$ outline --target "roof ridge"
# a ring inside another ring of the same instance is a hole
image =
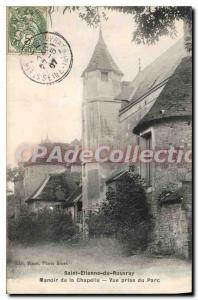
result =
[[[128,100],[129,102],[130,103],[125,106],[120,110],[120,114],[121,114],[126,110],[127,110],[134,105],[138,103],[138,102],[146,97],[159,88],[166,84],[167,82],[173,75],[170,76],[160,82],[156,85],[154,86],[149,90],[138,98],[133,101],[135,102],[130,102],[130,100]]]
[[[188,73],[192,73],[192,61],[191,57],[185,56],[181,61],[170,78],[162,92],[158,95],[157,99],[150,109],[138,123],[133,129],[133,133],[138,134],[142,129],[146,128],[152,124],[160,122],[174,118],[181,119],[190,119],[192,115],[192,80]],[[183,109],[181,112],[181,107]]]
[[[186,56],[186,50],[185,52],[183,37],[178,40],[169,48],[160,55],[153,61],[149,64],[140,72],[136,76],[133,80],[131,84],[130,83],[132,93],[132,97],[128,98],[130,102],[128,105],[128,103],[120,109],[120,114],[124,113],[126,110],[133,106],[133,103],[138,103],[142,99],[143,99],[149,95],[153,92],[160,93],[161,89],[166,82],[172,75],[175,71],[176,67],[180,64],[181,60]],[[124,97],[127,93],[124,89],[119,97],[120,98]]]
[[[157,60],[161,59],[162,56],[169,52],[173,49],[174,49],[176,45],[179,45],[184,38],[185,37],[181,37],[179,40],[170,47],[163,52],[159,55],[150,63],[138,73],[137,74],[133,80],[131,81],[134,82],[137,77],[138,77],[140,73],[142,73],[149,68],[150,68],[151,65],[155,63],[156,63]]]

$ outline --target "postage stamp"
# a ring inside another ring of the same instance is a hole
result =
[[[8,10],[8,53],[18,53],[20,54],[23,47],[27,40],[29,40],[31,37],[43,32],[47,32],[47,7],[26,7],[20,6],[22,7],[9,7]],[[44,36],[40,36],[41,40]],[[27,51],[27,46],[26,49]]]
[[[63,36],[58,33],[54,32],[44,32],[36,35],[27,40],[22,48],[21,53],[21,67],[25,75],[30,79],[35,82],[42,84],[51,84],[62,81],[69,73],[71,69],[73,62],[73,56],[71,48],[69,43]]]

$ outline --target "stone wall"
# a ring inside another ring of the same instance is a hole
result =
[[[190,258],[192,257],[192,217],[192,200],[193,202],[192,193],[192,182],[191,178],[187,178],[187,176],[186,175],[186,179],[182,181],[183,191],[184,189],[183,200],[183,204],[184,206],[187,223],[187,238],[186,245],[188,254],[187,257]]]
[[[187,243],[188,233],[187,222],[185,212],[182,208],[181,204],[174,203],[172,204],[168,204],[164,205],[159,209],[156,227],[157,227],[157,234],[155,243],[157,252],[163,255],[174,255],[187,257],[188,255]]]
[[[189,257],[189,249],[191,244],[190,239],[190,233],[192,229],[190,226],[190,221],[192,218],[191,212],[192,198],[192,190],[189,186],[184,188],[184,195],[181,203],[174,203],[176,202],[159,205],[159,197],[163,189],[174,183],[177,188],[182,188],[182,185],[185,186],[184,180],[191,171],[192,167],[190,163],[183,162],[178,164],[173,162],[169,164],[165,163],[157,164],[153,163],[152,168],[152,194],[151,209],[155,219],[155,227],[153,235],[153,244],[152,246],[153,250],[162,254],[173,254],[185,257]],[[152,140],[154,148],[165,149],[172,147],[178,148],[186,150],[191,149],[192,145],[192,129],[191,124],[187,121],[178,121],[177,120],[156,125],[152,128],[153,139]]]
[[[188,173],[191,172],[192,167],[190,163],[183,162],[178,164],[173,163],[171,164],[163,163],[157,164],[153,162],[151,164],[151,184],[147,191],[147,195],[153,217],[154,217],[154,228],[152,236],[152,242],[149,248],[152,252],[156,252],[160,254],[173,254],[189,258],[191,245],[191,233],[192,227],[191,221],[192,217],[190,208],[192,204],[192,190],[186,189],[184,190],[189,192],[184,197],[188,203],[188,208],[184,208],[184,200],[180,203],[167,204],[160,206],[159,203],[159,196],[162,191],[162,189],[170,184],[174,184],[178,188],[182,188],[182,183]],[[164,122],[147,129],[152,135],[152,149],[168,149],[171,147],[179,148],[188,151],[192,146],[192,127],[190,121],[182,121],[174,120],[170,122]],[[143,135],[137,136],[132,133],[133,128],[150,108],[154,101],[151,100],[146,104],[142,102],[142,108],[140,103],[131,107],[132,108],[120,116],[121,124],[121,135],[123,145],[130,144],[140,145],[140,148],[143,144]],[[136,163],[137,169],[142,176],[143,167],[138,163]]]
[[[180,203],[174,203],[164,204],[158,208],[156,216],[156,220],[155,229],[153,233],[153,243],[149,246],[151,246],[151,251],[158,253],[162,255],[175,255],[180,257],[191,258],[192,254],[192,181],[182,181],[183,191],[183,195],[182,199]]]
[[[191,124],[187,121],[173,121],[155,125],[152,129],[152,149],[170,149],[170,147],[179,148],[185,151],[192,150],[192,128]],[[154,199],[159,194],[163,187],[170,183],[174,183],[181,187],[181,181],[185,179],[186,174],[188,174],[192,169],[191,163],[184,162],[184,160],[180,163],[152,163],[152,187]]]

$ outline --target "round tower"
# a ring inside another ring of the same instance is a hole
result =
[[[99,38],[92,56],[87,67],[82,74],[83,82],[83,105],[82,109],[83,131],[83,149],[87,149],[95,151],[98,147],[104,145],[115,149],[119,144],[119,111],[121,107],[121,101],[114,98],[121,92],[121,80],[123,73],[121,72],[111,56],[104,41],[101,30],[100,29]],[[102,200],[104,195],[105,180],[115,167],[115,164],[107,162],[103,163],[97,162],[92,162],[90,163],[85,163],[83,167],[83,176],[82,180],[83,184],[83,206],[84,210],[93,210],[97,209],[98,205]]]

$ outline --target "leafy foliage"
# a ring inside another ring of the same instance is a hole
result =
[[[173,38],[176,36],[175,20],[184,20],[189,23],[193,22],[192,21],[192,10],[190,6],[158,6],[154,7],[144,6],[130,6],[132,7],[124,6],[122,7],[116,6],[96,7],[90,6],[81,7],[75,6],[70,7],[66,6],[63,10],[63,15],[66,11],[73,12],[78,12],[79,18],[87,23],[90,27],[97,27],[101,24],[102,20],[108,21],[108,11],[116,11],[121,13],[130,15],[134,20],[136,24],[136,28],[133,34],[133,40],[138,43],[142,43],[153,44],[159,41],[160,37],[167,35]],[[49,12],[50,18],[55,8],[49,7]]]
[[[160,37],[165,36],[169,36],[173,38],[176,36],[176,32],[175,21],[178,20],[186,20],[187,22],[191,22],[192,12],[190,7],[179,7],[175,6],[167,7],[169,6],[147,7],[143,6],[139,7],[119,8],[124,13],[130,13],[134,16],[134,20],[137,26],[135,31],[133,35],[133,40],[139,44],[141,43],[146,44],[153,44],[159,41]]]
[[[12,218],[8,219],[8,239],[11,241],[16,241],[20,243],[30,243],[36,240],[38,231],[36,220],[32,214],[30,214],[28,210],[24,209],[23,209],[21,213],[21,216],[16,220]]]
[[[25,208],[21,213],[20,217],[15,220],[10,218],[8,221],[8,239],[15,242],[20,243],[25,243],[29,244],[37,242],[43,242],[48,241],[53,242],[66,241],[76,234],[78,230],[77,226],[73,224],[72,217],[69,215],[62,212],[63,211],[55,210],[43,209],[36,215],[30,212]]]
[[[152,222],[146,197],[140,176],[131,170],[120,179],[120,180],[116,182],[116,192],[114,188],[110,187],[107,193],[107,199],[101,206],[100,212],[90,215],[89,221],[90,235],[101,236],[99,235],[113,236],[120,240],[125,247],[130,251],[141,249],[142,250],[146,248],[149,240],[149,234],[152,228]]]
[[[14,182],[15,179],[22,179],[24,175],[24,168],[20,167],[16,167],[12,168],[11,167],[7,167],[7,171],[6,173],[7,177],[7,181],[10,182]]]
[[[41,230],[40,238],[41,240],[58,241],[65,241],[71,238],[76,232],[77,234],[77,226],[74,225],[71,215],[66,214],[60,210],[54,210],[44,209],[46,210],[41,210],[37,217],[37,224]]]

